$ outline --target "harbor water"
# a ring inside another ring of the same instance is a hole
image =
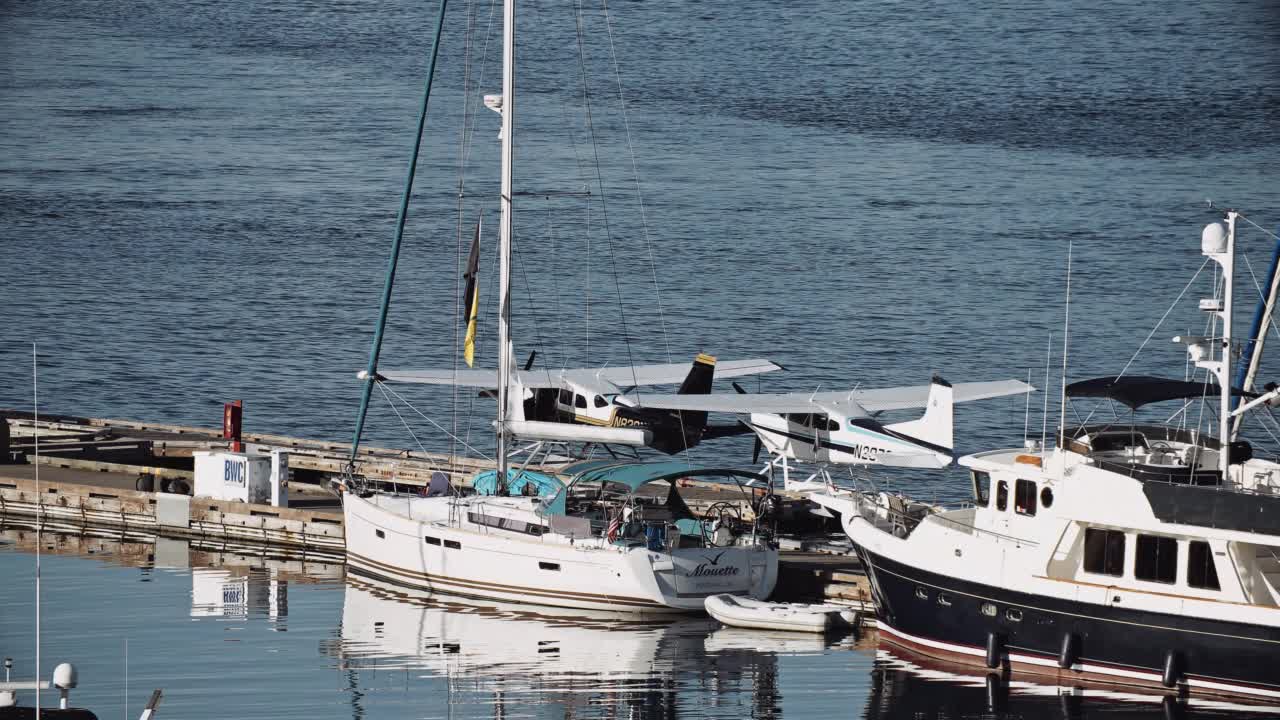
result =
[[[1185,358],[1169,338],[1205,327],[1195,301],[1213,293],[1199,253],[1200,228],[1231,206],[1272,231],[1280,224],[1280,10],[1261,0],[961,4],[864,2],[566,3],[520,2],[513,333],[520,362],[537,349],[539,366],[570,367],[687,360],[702,350],[723,358],[767,357],[789,368],[746,384],[773,392],[925,384],[933,373],[955,382],[1027,377],[1050,392],[957,408],[958,451],[1020,444],[1059,419],[1067,265],[1071,257],[1068,381],[1120,372],[1180,375]],[[245,399],[246,430],[343,441],[350,437],[414,125],[436,6],[412,1],[325,0],[185,2],[48,0],[0,5],[0,407],[31,408],[31,343],[38,343],[40,407],[46,412],[216,426],[224,400]],[[77,662],[85,685],[74,697],[106,718],[124,709],[124,644],[128,640],[131,713],[155,685],[166,689],[165,714],[180,717],[814,717],[983,716],[991,711],[984,688],[941,672],[904,669],[868,643],[735,635],[699,620],[644,627],[531,616],[517,609],[472,609],[367,588],[333,569],[229,571],[204,557],[174,563],[118,548],[45,560],[45,656]],[[450,4],[382,367],[455,367],[461,274],[477,218],[484,217],[479,366],[495,365],[498,119],[480,99],[499,90],[499,12],[474,0]],[[368,439],[389,447],[491,451],[491,401],[442,388],[401,388],[413,434],[377,395]],[[33,561],[28,546],[0,547],[0,652],[33,666]],[[1161,716],[1161,706],[1026,692],[997,709],[1011,717]],[[1275,240],[1247,222],[1241,226],[1237,292],[1253,299]],[[930,498],[963,499],[966,474],[958,469],[886,476]],[[694,448],[693,461],[747,463],[752,441],[737,437]],[[1260,454],[1277,450],[1265,424],[1245,425]]]
[[[1017,683],[991,699],[982,676],[892,654],[873,639],[727,629],[708,617],[644,622],[525,606],[495,606],[405,593],[392,587],[343,574],[339,566],[188,549],[185,543],[140,543],[44,534],[42,655],[49,662],[74,661],[80,673],[80,687],[71,694],[76,705],[92,708],[101,717],[136,717],[153,687],[164,688],[161,717],[198,718],[830,718],[1167,718],[1160,697]],[[0,529],[0,608],[0,652],[15,657],[15,678],[30,672],[35,639],[31,612],[34,582],[34,532]],[[1186,718],[1238,718],[1242,710],[1198,701],[1189,708],[1174,706]],[[1249,717],[1272,717],[1266,709],[1245,714]]]

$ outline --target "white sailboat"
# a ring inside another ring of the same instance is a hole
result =
[[[503,91],[501,97],[485,99],[502,117],[497,450],[499,489],[509,491],[536,475],[532,496],[439,494],[423,496],[348,491],[343,499],[348,567],[354,572],[418,589],[492,599],[578,608],[635,612],[701,611],[706,596],[723,592],[762,599],[771,594],[777,577],[778,550],[761,525],[739,521],[734,513],[717,513],[711,518],[696,518],[679,495],[680,480],[688,478],[769,485],[767,478],[745,470],[693,468],[683,462],[654,463],[587,461],[563,469],[560,477],[507,470],[513,432],[522,421],[523,392],[512,368],[513,356],[510,334],[510,272],[512,217],[512,166],[516,102],[514,74],[514,1],[506,0],[504,7]]]

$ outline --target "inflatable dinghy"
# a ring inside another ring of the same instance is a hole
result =
[[[826,605],[765,602],[728,594],[709,595],[704,602],[705,608],[710,615],[726,625],[736,627],[818,633],[823,633],[835,630],[856,628],[860,621],[860,613],[852,608],[836,605]]]

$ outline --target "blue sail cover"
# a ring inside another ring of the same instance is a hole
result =
[[[508,494],[514,496],[528,495],[526,488],[531,485],[536,489],[536,495],[540,497],[548,497],[555,496],[565,486],[562,482],[554,477],[534,471],[528,470],[521,471],[514,469],[508,469],[507,473],[508,481]],[[493,496],[498,494],[498,474],[496,470],[488,470],[477,474],[473,481],[473,486],[477,494]]]

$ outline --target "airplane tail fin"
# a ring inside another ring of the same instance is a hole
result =
[[[710,394],[714,377],[716,358],[701,352],[694,358],[690,371],[680,386],[677,395],[703,395]],[[700,439],[707,424],[708,413],[704,411],[687,411],[672,411],[681,420],[686,439],[695,442]]]
[[[924,414],[919,419],[884,426],[889,429],[915,440],[935,446],[939,451],[944,450],[949,454],[954,447],[953,413],[953,390],[951,384],[938,376],[934,376]]]

